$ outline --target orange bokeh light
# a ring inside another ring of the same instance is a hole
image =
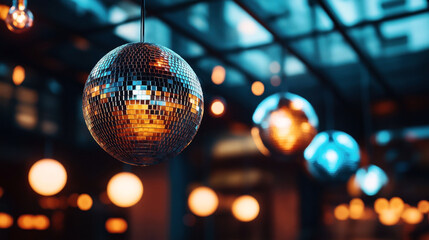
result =
[[[37,215],[32,217],[32,228],[38,230],[44,230],[48,228],[50,224],[50,222],[47,216],[41,215]]]
[[[225,106],[223,102],[221,100],[217,99],[215,99],[211,104],[211,108],[210,106],[211,111],[214,116],[219,116],[223,115],[225,110]]]
[[[188,205],[191,212],[198,216],[205,217],[209,216],[215,212],[218,206],[219,202],[218,197],[214,191],[210,188],[206,187],[199,187],[195,189],[194,189],[189,196],[188,201]]]
[[[0,229],[5,229],[11,227],[13,224],[13,217],[10,215],[6,213],[0,213]]]
[[[135,175],[131,173],[127,172],[123,172],[117,174],[110,179],[107,186],[107,194],[111,202],[120,207],[130,207],[134,205],[139,202],[143,194],[143,185],[140,179]]]
[[[347,205],[345,204],[340,204],[342,205],[338,205],[334,210],[334,215],[337,220],[344,221],[348,219],[349,217],[349,209]]]
[[[258,216],[260,209],[258,201],[253,197],[249,195],[243,195],[234,200],[232,207],[232,212],[235,218],[243,222],[249,222],[253,220]]]
[[[120,218],[110,218],[106,221],[105,226],[107,232],[116,234],[120,233],[124,233],[127,230],[128,226],[127,222],[124,219]]]
[[[224,67],[222,66],[215,66],[213,69],[211,77],[213,83],[217,85],[219,85],[223,83],[225,79],[226,75],[226,71]]]
[[[28,175],[28,178],[31,188],[37,193],[44,196],[49,196],[54,195],[61,191],[64,187],[67,181],[67,174],[65,169],[61,163],[53,159],[43,159],[36,162],[31,168]]]
[[[390,202],[390,208],[396,212],[397,214],[401,214],[403,212],[405,205],[402,199],[398,197],[393,197],[392,199],[391,197],[389,204]]]
[[[11,6],[4,5],[0,5],[0,19],[4,21],[6,18],[8,14],[10,7]]]
[[[383,225],[390,226],[394,225],[398,223],[400,219],[400,215],[394,210],[389,208],[390,209],[386,209],[380,212],[379,216],[379,220]]]
[[[380,214],[383,211],[389,209],[390,205],[388,200],[385,198],[378,198],[374,203],[374,208],[375,212]]]
[[[259,81],[255,81],[251,86],[251,90],[254,95],[259,96],[263,94],[265,90],[264,84],[263,83]]]
[[[25,79],[25,69],[21,66],[19,65],[14,68],[12,76],[13,83],[17,86],[21,85],[22,83]]]
[[[77,199],[77,205],[79,209],[83,211],[87,211],[90,210],[93,204],[93,201],[90,195],[86,194],[81,194]]]
[[[429,213],[429,202],[425,200],[421,200],[418,204],[417,206],[418,210],[422,213]]]
[[[356,176],[354,175],[352,176],[351,176],[347,183],[347,191],[349,195],[353,197],[357,197],[361,195],[361,190],[359,184],[356,180]]]
[[[351,200],[349,205],[350,217],[352,219],[360,219],[362,216],[364,212],[365,207],[364,203],[361,199],[357,198]]]
[[[402,214],[402,218],[404,221],[405,222],[409,224],[416,224],[420,223],[423,219],[423,215],[417,208],[413,207],[409,207],[405,209]]]

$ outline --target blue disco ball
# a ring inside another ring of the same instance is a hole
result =
[[[356,180],[358,183],[362,191],[367,195],[372,196],[378,193],[388,182],[388,178],[385,172],[380,168],[374,165],[371,165],[365,168],[360,168],[356,173]]]
[[[305,99],[297,95],[290,93],[277,93],[268,97],[261,102],[256,109],[253,115],[253,121],[258,130],[261,139],[264,146],[272,153],[276,155],[288,155],[295,154],[304,150],[308,145],[317,133],[318,121],[317,115],[309,102]]]
[[[358,169],[360,161],[360,156],[359,147],[356,141],[349,135],[340,131],[328,131],[317,134],[316,136],[304,152],[304,157],[306,160],[308,172],[317,179],[323,181],[346,181]]]

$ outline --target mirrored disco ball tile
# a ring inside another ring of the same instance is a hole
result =
[[[99,145],[107,152],[119,160],[128,163],[138,165],[151,165],[175,156],[181,152],[192,140],[198,130],[203,114],[203,95],[200,83],[196,75],[189,65],[179,56],[167,48],[153,44],[143,43],[133,43],[124,45],[115,49],[102,58],[93,69],[89,76],[85,86],[83,97],[83,111],[86,124],[92,135]]]

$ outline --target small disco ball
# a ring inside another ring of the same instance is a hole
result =
[[[364,168],[360,168],[356,173],[356,180],[358,183],[361,189],[366,195],[371,196],[372,196],[378,193],[388,182],[388,177],[384,171],[380,168],[378,166],[372,165],[368,165],[370,166]]]
[[[267,149],[272,153],[283,155],[288,155],[296,153],[305,149],[317,133],[318,119],[316,114],[313,108],[307,100],[297,95],[290,93],[277,93],[268,97],[261,102],[256,109],[253,115],[253,121],[255,125],[259,130],[260,138]]]
[[[323,181],[345,181],[348,179],[355,173],[359,166],[360,160],[360,156],[359,147],[356,141],[349,135],[340,131],[327,131],[317,134],[308,147],[304,150],[304,157],[306,160],[306,165],[310,174],[317,179]]]
[[[91,72],[85,85],[83,96],[83,113],[86,124],[91,134],[99,145],[113,157],[123,162],[134,165],[152,165],[176,156],[192,141],[200,125],[203,114],[203,95],[199,79],[187,62],[174,52],[166,47],[148,43],[133,43],[123,45],[111,51],[98,62]]]

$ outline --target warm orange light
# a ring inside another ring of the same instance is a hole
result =
[[[71,207],[77,207],[77,200],[79,196],[77,193],[74,193],[72,194],[68,197],[67,202]]]
[[[0,198],[3,196],[4,192],[3,188],[1,186],[0,188]]]
[[[419,211],[422,213],[428,213],[429,211],[429,202],[425,200],[421,200],[418,204],[417,206]]]
[[[252,127],[251,132],[252,137],[255,144],[257,148],[262,154],[266,156],[270,156],[270,152],[269,151],[263,143],[261,138],[260,136],[260,132],[258,128],[256,127]]]
[[[226,71],[224,67],[220,66],[215,66],[213,69],[211,77],[213,83],[217,85],[219,85],[223,83],[225,79],[226,75]]]
[[[349,206],[350,214],[350,218],[353,219],[360,219],[362,216],[364,212],[365,207],[364,203],[361,199],[357,198],[351,200]]]
[[[189,196],[188,201],[188,205],[191,212],[198,216],[205,217],[206,217],[212,214],[216,211],[219,202],[218,197],[214,191],[210,188],[206,187],[199,187],[195,189],[194,189]]]
[[[86,194],[81,194],[77,199],[77,205],[79,209],[83,211],[87,211],[90,210],[93,204],[93,201],[90,195]]]
[[[263,94],[265,89],[263,83],[259,81],[255,81],[255,83],[254,81],[251,87],[251,90],[254,95],[259,96]]]
[[[106,221],[105,226],[107,232],[116,234],[120,233],[124,233],[127,230],[128,226],[127,222],[124,219],[120,218],[110,218]]]
[[[245,195],[238,197],[233,203],[232,208],[232,212],[235,218],[243,222],[249,222],[253,220],[258,216],[260,209],[258,201],[253,197],[249,195]]]
[[[35,215],[37,216],[32,216],[32,228],[38,230],[44,230],[48,228],[50,224],[49,218],[47,216],[41,215]]]
[[[31,215],[25,214],[20,216],[17,221],[18,226],[22,229],[28,230],[33,228],[33,216]]]
[[[117,174],[111,178],[107,186],[107,194],[110,200],[116,205],[120,207],[130,207],[136,204],[141,198],[143,194],[143,185],[139,178],[135,175],[131,173],[127,172],[123,172]]]
[[[340,204],[342,205],[338,205],[334,210],[334,215],[337,220],[344,221],[348,219],[349,217],[349,209],[347,205],[345,204]]]
[[[404,221],[405,222],[409,224],[416,224],[420,223],[423,219],[423,215],[417,208],[413,207],[409,207],[405,209],[402,214],[402,218]]]
[[[25,69],[21,66],[19,65],[14,68],[12,76],[13,83],[17,86],[21,85],[22,83],[25,79]]]
[[[361,194],[360,186],[356,180],[356,176],[354,175],[352,176],[351,176],[347,183],[347,190],[350,196],[355,197],[360,196]]]
[[[390,201],[390,208],[396,212],[396,213],[400,215],[403,211],[404,209],[404,205],[405,207],[403,200],[401,198],[397,197],[393,197]]]
[[[29,172],[28,177],[30,185],[35,192],[41,195],[45,196],[49,196],[54,195],[61,191],[64,187],[67,181],[67,174],[65,169],[61,163],[53,159],[43,159],[36,162],[31,168]]]
[[[400,215],[394,210],[389,208],[390,209],[386,209],[379,213],[379,220],[383,225],[390,226],[394,225],[398,223],[400,219]]]
[[[5,20],[8,14],[8,12],[10,8],[9,6],[5,5],[0,5],[0,18],[1,20]]]
[[[224,115],[223,114],[225,110],[225,106],[224,103],[220,100],[219,99],[215,99],[212,103],[210,108],[213,115],[218,116]]]
[[[5,229],[11,227],[13,223],[13,219],[12,216],[6,213],[0,213],[0,229]]]
[[[381,214],[382,211],[389,209],[390,205],[389,207],[389,201],[387,199],[383,198],[378,198],[374,203],[374,209],[376,213]]]

